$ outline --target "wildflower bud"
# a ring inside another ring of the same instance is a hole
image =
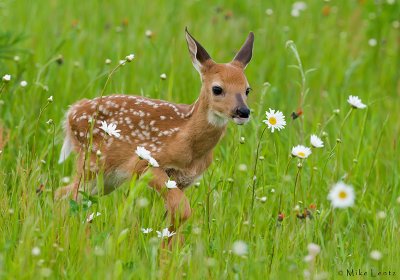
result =
[[[272,85],[268,82],[264,82],[263,85],[263,86],[268,88],[269,87]]]
[[[242,144],[246,143],[245,142],[245,138],[244,137],[240,137],[240,141],[238,141]]]
[[[22,87],[26,87],[28,85],[27,81],[24,80],[20,82],[20,86]]]
[[[64,61],[64,59],[62,55],[61,54],[59,55],[58,56],[56,59],[56,63],[59,65],[62,65]]]
[[[55,122],[51,119],[50,119],[46,122],[47,125],[51,125]]]
[[[314,171],[317,171],[318,169],[315,165],[313,168]]]
[[[91,124],[93,123],[93,118],[91,117],[88,118],[88,123]]]
[[[279,213],[278,216],[278,221],[281,222],[282,222],[285,217],[286,216],[282,213]]]
[[[134,57],[135,58],[134,54],[130,54],[125,57],[125,58],[127,62],[129,62],[133,61]]]
[[[165,80],[166,80],[167,76],[165,73],[163,73],[160,75],[160,79]]]
[[[45,160],[41,160],[42,165],[43,164],[46,164],[46,161]]]
[[[302,201],[298,201],[299,204],[303,204],[303,202]]]
[[[275,193],[275,189],[273,187],[270,191],[271,193]]]
[[[111,64],[112,61],[110,61],[112,60],[107,58],[105,61],[106,66],[107,65]]]
[[[227,182],[232,183],[234,182],[234,179],[232,178],[227,178]]]
[[[342,140],[339,138],[337,138],[336,141],[338,143],[342,143]]]
[[[377,214],[377,218],[380,219],[384,219],[388,216],[387,215],[384,211],[379,211]]]
[[[253,176],[253,181],[256,181],[257,179],[257,177],[255,176]]]
[[[297,205],[292,209],[295,211],[300,211],[300,207],[301,206]]]
[[[353,159],[353,163],[356,164],[358,163],[358,160],[357,159]]]
[[[300,170],[303,166],[301,162],[300,161],[297,165],[297,166]]]
[[[262,197],[258,199],[263,203],[265,203],[267,201],[267,197],[265,196]]]
[[[324,130],[322,133],[322,137],[327,137],[328,136],[328,132],[327,134]]]
[[[259,160],[262,161],[266,158],[263,156],[259,156]]]
[[[50,103],[54,102],[53,101],[53,96],[51,96],[46,100]]]
[[[36,247],[32,248],[31,252],[33,256],[39,256],[41,252],[40,248],[39,247]]]
[[[152,38],[154,34],[152,30],[146,30],[145,32],[145,36],[148,38]]]
[[[334,109],[333,112],[334,114],[338,115],[340,113],[340,109]]]
[[[2,81],[5,83],[8,83],[11,79],[11,75],[7,74],[2,77]]]
[[[18,56],[14,56],[14,58],[13,58],[15,62],[16,62],[20,61],[20,57]]]
[[[309,252],[310,255],[314,257],[320,253],[321,249],[319,245],[313,243],[309,243],[311,244],[308,244],[307,248]]]
[[[80,66],[80,62],[79,61],[75,61],[73,65],[75,68],[79,68]]]
[[[96,155],[98,157],[100,157],[102,154],[100,150],[97,150]]]
[[[124,66],[126,62],[126,60],[120,60],[119,63],[119,65]]]
[[[317,207],[315,203],[311,203],[309,206],[309,207],[311,210],[315,210]]]

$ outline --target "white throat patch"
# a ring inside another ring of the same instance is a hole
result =
[[[226,125],[228,121],[228,118],[225,116],[215,111],[209,110],[208,113],[208,122],[212,125],[218,127],[222,127]]]

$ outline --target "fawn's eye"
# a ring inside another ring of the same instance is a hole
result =
[[[247,97],[249,94],[252,89],[251,88],[247,88],[245,93]]]
[[[223,93],[223,89],[221,87],[217,86],[213,86],[212,89],[214,95],[217,96],[221,95]]]

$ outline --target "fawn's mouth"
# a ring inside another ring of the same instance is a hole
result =
[[[248,122],[250,118],[251,117],[245,118],[244,118],[237,116],[232,116],[233,121],[238,125],[242,125]]]

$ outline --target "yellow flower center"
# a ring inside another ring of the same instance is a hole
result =
[[[340,199],[346,199],[347,197],[347,193],[344,191],[339,192],[339,195],[338,195]]]
[[[305,157],[305,153],[303,152],[298,152],[298,156],[301,157]]]
[[[270,117],[269,120],[268,120],[271,125],[275,125],[277,122],[276,118],[274,117]]]

